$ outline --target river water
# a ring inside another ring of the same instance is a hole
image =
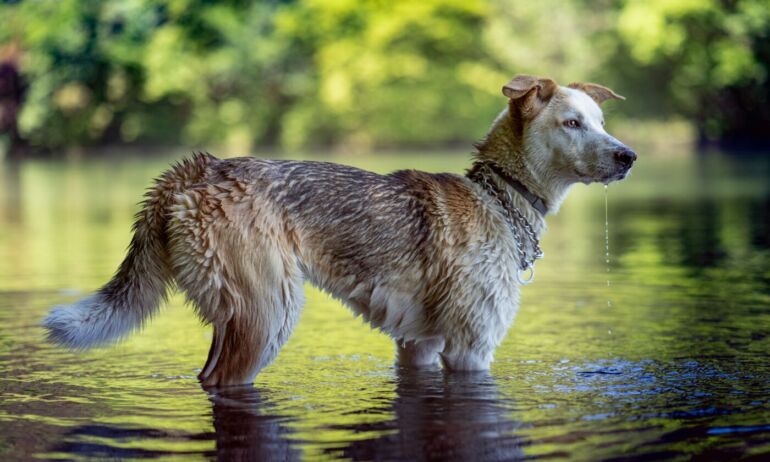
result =
[[[149,181],[182,152],[175,151],[148,158],[123,152],[66,161],[37,160],[0,164],[0,459],[129,459],[204,460],[479,460],[562,459],[577,460],[770,458],[770,157],[680,152],[643,154],[630,179],[609,187],[610,266],[605,262],[604,187],[576,185],[557,216],[550,218],[535,282],[524,290],[522,307],[488,374],[407,373],[393,368],[394,346],[385,335],[372,331],[331,298],[309,287],[307,304],[297,330],[273,365],[258,376],[255,385],[216,392],[203,390],[194,378],[205,359],[211,336],[177,294],[145,331],[114,347],[78,354],[45,344],[39,322],[51,305],[71,302],[106,282],[124,255],[137,202]],[[319,157],[384,172],[400,168],[461,172],[468,164],[467,153],[435,153],[425,156],[402,153],[354,157]]]

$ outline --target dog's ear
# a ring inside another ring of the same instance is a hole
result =
[[[576,82],[568,85],[568,88],[576,89],[582,91],[594,100],[598,105],[609,99],[625,100],[626,98],[616,93],[612,90],[602,85],[591,83],[580,83]]]
[[[510,104],[520,106],[524,112],[533,115],[548,103],[558,89],[556,82],[551,79],[538,77],[527,75],[518,75],[502,87],[502,91],[504,95],[510,99]]]
[[[543,78],[527,75],[518,75],[502,87],[502,91],[504,95],[511,99],[518,99],[523,97],[533,90],[537,90],[538,97],[544,100],[550,99],[558,88],[558,85],[552,79]]]

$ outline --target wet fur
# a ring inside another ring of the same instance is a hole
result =
[[[396,340],[400,366],[429,367],[441,363],[449,370],[487,370],[518,309],[519,290],[514,243],[501,209],[488,192],[465,176],[408,170],[382,175],[332,163],[258,160],[253,158],[221,160],[207,154],[197,154],[166,172],[149,192],[135,225],[135,233],[127,256],[114,278],[94,295],[71,306],[55,307],[45,321],[51,340],[70,347],[85,348],[119,339],[140,326],[156,312],[171,282],[184,292],[201,318],[215,328],[211,349],[200,376],[203,384],[220,386],[252,382],[258,372],[273,361],[295,326],[303,304],[303,284],[307,280],[345,303],[352,311]],[[551,212],[557,210],[570,185],[577,181],[615,179],[619,170],[607,153],[619,143],[604,132],[602,147],[594,140],[558,144],[550,137],[557,116],[582,104],[585,118],[597,117],[598,106],[590,107],[587,91],[533,84],[525,93],[511,94],[508,108],[499,116],[485,140],[478,144],[477,162],[494,160],[545,200]],[[510,197],[540,235],[545,229],[545,219],[514,191]],[[499,188],[507,188],[505,182],[492,178]],[[576,103],[574,92],[586,96]]]

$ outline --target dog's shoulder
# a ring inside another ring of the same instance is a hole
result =
[[[481,223],[486,221],[484,217],[487,213],[485,201],[480,197],[478,189],[468,178],[460,175],[448,173],[430,173],[414,170],[402,170],[393,173],[389,176],[403,183],[410,194],[425,206],[431,214],[445,224],[464,234],[468,232],[477,232],[477,228]]]

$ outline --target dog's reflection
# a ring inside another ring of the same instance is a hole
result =
[[[207,390],[212,404],[215,435],[217,460],[230,461],[291,461],[300,459],[299,441],[291,438],[291,430],[287,425],[289,418],[275,411],[275,405],[267,397],[267,392],[248,385]]]
[[[346,425],[333,425],[331,429],[363,434],[368,433],[378,435],[326,448],[327,456],[356,460],[508,460],[521,458],[520,439],[514,433],[518,425],[511,418],[511,403],[501,399],[492,377],[486,373],[444,374],[440,371],[399,371],[395,379],[397,396],[384,410],[392,413],[393,418],[380,423],[366,423]],[[277,416],[263,391],[248,387],[211,391],[218,460],[294,460],[300,458],[300,442],[292,437],[288,418]]]
[[[511,402],[501,398],[493,380],[488,374],[446,374],[438,371],[414,372],[399,371],[395,378],[396,397],[383,406],[351,410],[351,412],[377,414],[385,419],[377,423],[359,423],[347,425],[334,425],[320,430],[341,430],[355,436],[337,444],[325,445],[326,457],[359,460],[509,460],[521,458],[520,439],[514,433],[518,425],[511,419]],[[225,461],[290,461],[303,459],[303,442],[294,434],[291,422],[303,418],[281,409],[270,390],[243,386],[206,390],[212,404],[214,432],[190,433],[147,427],[94,424],[83,425],[70,430],[50,448],[53,452],[70,454],[88,458],[111,459],[203,456]],[[184,441],[197,442],[214,440],[216,448],[200,450],[177,447]],[[143,444],[125,445],[126,440]]]
[[[493,379],[488,373],[458,373],[446,374],[438,371],[400,371],[397,377],[397,396],[390,405],[395,419],[378,424],[339,426],[335,428],[351,430],[355,432],[377,432],[379,436],[353,441],[343,446],[328,450],[334,454],[351,460],[434,460],[493,461],[518,459],[522,457],[521,439],[513,433],[519,425],[511,419],[512,403],[501,398]]]

